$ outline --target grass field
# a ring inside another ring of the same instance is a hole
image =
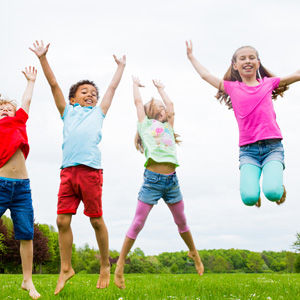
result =
[[[126,275],[126,290],[119,290],[113,283],[113,278],[111,278],[111,285],[106,290],[99,290],[95,288],[98,276],[96,275],[86,275],[80,274],[72,278],[67,284],[65,288],[58,296],[54,296],[53,293],[58,276],[56,275],[34,275],[34,282],[37,289],[42,295],[42,299],[118,299],[122,300],[129,299],[163,299],[167,300],[182,299],[191,299],[198,300],[213,299],[252,300],[256,299],[275,300],[296,300],[300,299],[300,274],[206,274],[200,278],[196,275],[192,274],[177,275],[165,274],[161,275],[132,274]],[[0,299],[29,299],[27,292],[21,290],[20,287],[22,278],[21,275],[0,275]]]

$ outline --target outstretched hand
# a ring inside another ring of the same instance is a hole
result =
[[[126,55],[124,55],[120,58],[117,58],[116,55],[113,55],[115,61],[118,65],[119,66],[125,66],[126,64]]]
[[[37,69],[34,67],[29,66],[28,69],[26,66],[25,69],[26,70],[22,71],[22,72],[27,80],[27,81],[31,81],[35,82],[37,74]]]
[[[33,43],[34,49],[33,49],[29,47],[30,50],[36,54],[38,58],[42,58],[41,57],[46,55],[47,52],[50,45],[50,43],[47,44],[49,45],[44,46],[44,44],[42,40],[41,40],[40,44],[37,40],[35,41],[37,42]]]
[[[134,76],[132,76],[133,83],[139,87],[146,87],[140,83],[140,79],[138,77]]]
[[[186,42],[186,46],[187,56],[190,57],[193,55],[192,50],[193,52],[192,46],[192,42],[190,39],[189,43],[187,40]]]
[[[153,83],[157,89],[161,89],[165,88],[165,85],[159,80],[155,79],[151,80],[153,81]]]

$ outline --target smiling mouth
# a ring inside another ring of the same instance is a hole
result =
[[[9,115],[5,113],[4,113],[0,115],[2,116],[0,117],[7,117]]]
[[[253,66],[251,65],[247,65],[242,68],[245,70],[249,70],[253,69]]]
[[[89,104],[93,104],[93,100],[91,99],[85,99],[85,103]]]

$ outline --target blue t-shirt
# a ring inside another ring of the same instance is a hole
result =
[[[73,105],[68,104],[66,105],[62,119],[64,123],[63,134],[63,146],[62,144],[63,156],[62,169],[67,167],[79,165],[85,165],[97,169],[101,169],[101,154],[98,145],[101,141],[102,135],[101,129],[105,116],[100,107],[101,106],[89,107],[83,107],[76,103]]]

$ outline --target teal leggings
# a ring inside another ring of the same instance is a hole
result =
[[[256,204],[260,196],[260,176],[263,171],[263,179],[262,188],[263,192],[267,199],[271,201],[276,201],[280,200],[283,194],[283,166],[281,162],[277,161],[270,161],[261,168],[255,165],[249,164],[245,164],[241,166],[240,171],[240,192],[242,200],[245,205],[252,206]]]

